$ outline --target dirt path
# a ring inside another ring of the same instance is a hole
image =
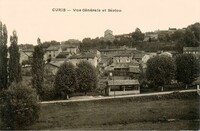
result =
[[[95,97],[91,96],[83,96],[75,98],[72,97],[72,99],[67,100],[63,100],[49,101],[44,101],[39,103],[44,104],[58,103],[73,102],[89,101],[97,100],[108,99],[122,98],[133,97],[149,96],[157,95],[161,95],[173,93],[178,91],[169,91],[167,92],[163,92],[153,93],[141,94],[131,95],[115,96],[93,96]],[[195,89],[191,89],[193,90],[183,90],[177,92],[180,92],[194,92],[198,91]]]

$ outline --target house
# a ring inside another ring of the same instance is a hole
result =
[[[50,63],[46,63],[44,69],[44,74],[47,75],[56,75],[56,74],[58,70],[61,65],[61,63],[48,62]]]
[[[154,41],[158,40],[158,33],[154,32],[147,32],[146,31],[145,36],[143,41]]]
[[[112,79],[114,80],[108,80],[107,82],[107,86],[105,90],[105,94],[108,96],[124,95],[131,94],[139,94],[140,92],[139,81],[135,79],[136,80],[116,80]]]
[[[98,66],[102,69],[106,69],[104,68],[110,65],[111,63],[112,65],[112,58],[110,57],[108,57],[104,55],[100,57],[102,58],[101,59],[99,63],[98,62]]]
[[[132,36],[130,32],[129,34],[125,34],[115,35],[115,37],[118,41],[119,40],[122,38],[132,38]]]
[[[68,53],[69,54],[73,54],[71,55],[76,54],[77,54],[79,50],[78,47],[79,46],[67,45],[52,45],[54,46],[50,46],[46,49],[45,54],[45,60],[46,60],[50,58],[55,58],[62,52]]]
[[[183,47],[183,54],[194,54],[192,55],[199,56],[200,54],[200,47]]]
[[[68,52],[61,52],[55,57],[58,59],[63,59],[61,58],[65,59],[69,57],[70,56],[72,55]]]
[[[109,70],[110,68],[110,72],[112,72],[114,76],[128,76],[129,67],[129,63],[113,63],[111,64]]]
[[[139,79],[139,78],[141,71],[139,63],[134,63],[136,64],[130,64],[129,67],[129,73],[128,71],[130,79]]]
[[[127,54],[129,53],[125,54],[119,54],[115,55],[112,59],[113,59],[113,63],[130,63],[132,59],[133,55],[131,54]]]
[[[50,46],[46,49],[44,58],[45,60],[53,58],[57,58],[56,57],[61,51],[62,53],[62,49],[60,45],[53,45],[55,46]]]
[[[98,62],[97,61],[97,56],[96,55],[91,53],[89,53],[85,54],[73,55],[68,58],[68,61],[75,65],[75,66],[81,61],[87,61],[93,65],[95,67],[97,67]]]
[[[138,62],[142,62],[142,60],[145,55],[144,53],[138,53],[133,56],[133,60],[136,60]]]
[[[62,50],[63,52],[67,52],[71,54],[77,54],[79,51],[79,49],[77,45],[61,45]]]
[[[32,59],[34,50],[32,47],[31,49],[29,49],[19,50],[20,54],[20,63],[21,65],[23,61],[28,61]]]
[[[139,51],[135,48],[129,48],[125,46],[124,46],[120,48],[110,49],[99,49],[99,53],[100,51],[101,55],[105,55],[113,57],[114,56],[118,54],[126,54],[131,53],[129,54],[133,53],[134,54],[142,52],[140,51]]]

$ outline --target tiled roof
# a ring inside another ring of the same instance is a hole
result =
[[[64,63],[60,63],[58,62],[59,63],[50,62],[45,64],[46,65],[51,65],[58,68]]]
[[[114,68],[129,68],[129,63],[112,63],[110,66]]]
[[[69,59],[82,59],[93,58],[97,55],[89,53],[87,54],[82,54],[70,56]]]
[[[136,54],[135,53],[134,58],[138,58],[141,59],[146,55],[144,54]]]
[[[140,73],[140,69],[139,66],[129,66],[129,72],[134,73]]]
[[[123,54],[118,54],[113,57],[131,57],[133,55],[130,53],[125,53]]]
[[[46,49],[46,51],[58,51],[60,47],[60,45],[56,46],[51,46]]]
[[[132,80],[134,79],[130,80],[108,80],[108,84],[109,86],[114,85],[118,86],[123,85],[139,85],[139,81],[137,80]]]
[[[67,58],[67,56],[71,53],[67,52],[61,52],[58,54],[59,55],[55,57],[57,58]]]
[[[29,48],[31,49],[24,49],[21,51],[26,52],[34,52],[34,48]]]
[[[200,47],[183,47],[183,50],[186,51],[200,51]]]

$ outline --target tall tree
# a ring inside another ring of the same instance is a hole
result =
[[[17,44],[18,43],[18,39],[16,31],[13,31],[13,35],[11,37],[10,35],[10,40],[11,44],[9,48],[10,59],[9,60],[9,82],[10,84],[15,81],[17,83],[22,80],[21,70],[21,66],[19,62],[20,61],[20,57],[19,48]]]
[[[42,46],[42,45],[39,38],[38,37],[37,43],[38,41],[38,45],[34,47],[33,57],[32,66],[32,82],[33,88],[35,88],[37,92],[38,95],[41,96],[43,92],[42,90],[44,79],[44,53]]]
[[[137,29],[136,27],[135,32],[132,33],[132,37],[133,41],[138,42],[139,41],[143,41],[144,39],[144,35],[138,27]]]
[[[7,51],[8,53],[7,44],[7,30],[6,25],[2,25],[2,23],[0,20],[0,90],[8,88],[7,87],[7,80],[8,82],[7,78],[8,74],[7,69]]]
[[[146,75],[148,80],[153,83],[157,86],[162,86],[166,84],[169,84],[170,83],[173,78],[174,80],[175,74],[175,68],[176,70],[174,62],[172,58],[167,56],[157,56],[152,58],[147,61],[147,66]]]
[[[84,94],[86,95],[88,91],[91,91],[97,88],[97,83],[98,79],[97,78],[97,74],[94,66],[92,66],[89,62],[85,61],[81,61],[77,66],[77,70],[76,71],[77,75],[78,87],[78,91],[86,93]]]
[[[191,54],[182,54],[184,55],[180,55],[176,57],[176,61],[175,59],[177,69],[176,73],[176,77],[179,82],[182,82],[186,84],[186,88],[187,88],[187,84],[191,84],[198,76],[199,67],[199,63],[196,57]]]
[[[71,63],[63,63],[60,67],[56,74],[54,85],[57,93],[59,97],[61,97],[63,99],[68,98],[68,95],[74,92],[77,87],[76,71],[74,65]]]

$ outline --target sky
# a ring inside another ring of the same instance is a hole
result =
[[[143,32],[154,31],[159,29],[162,30],[166,30],[170,27],[171,28],[182,28],[200,21],[200,0],[0,0],[0,20],[4,25],[5,23],[8,30],[9,36],[12,35],[12,31],[15,30],[17,31],[18,39],[18,44],[25,44],[27,43],[36,45],[38,36],[42,42],[54,40],[59,41],[65,41],[69,39],[76,39],[81,40],[84,38],[88,37],[92,38],[101,37],[104,35],[104,31],[108,29],[112,30],[114,35],[129,33],[133,32],[138,27]],[[74,12],[73,9],[100,9],[101,12]],[[121,10],[121,12],[108,12],[108,9],[114,9]],[[52,11],[59,7],[62,11]],[[106,9],[106,12],[102,12],[103,9]]]

